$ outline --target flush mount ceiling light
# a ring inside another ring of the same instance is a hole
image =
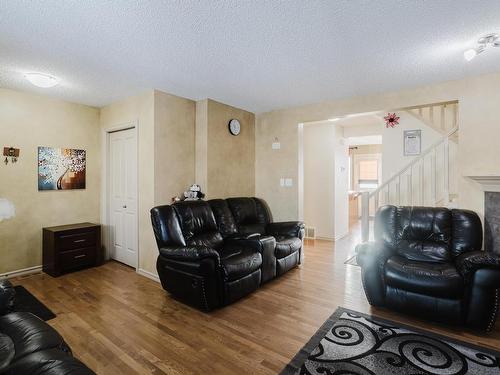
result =
[[[55,77],[47,74],[39,73],[26,73],[24,76],[30,83],[38,87],[45,88],[50,88],[56,86],[59,82],[59,80]]]
[[[500,42],[498,34],[489,34],[483,37],[482,37],[477,41],[478,47],[469,49],[464,52],[464,58],[468,61],[470,61],[479,54],[492,47],[500,47]]]

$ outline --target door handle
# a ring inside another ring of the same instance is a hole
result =
[[[122,208],[126,209],[128,207],[125,205],[123,205]]]
[[[86,257],[86,256],[87,255],[84,254],[80,255],[74,256],[74,260],[75,259]]]

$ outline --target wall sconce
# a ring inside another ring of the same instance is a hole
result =
[[[5,158],[4,163],[7,165],[9,161],[9,157],[11,162],[12,163],[16,163],[18,159],[20,153],[20,149],[15,148],[11,147],[4,147],[3,152],[3,156],[5,156]]]

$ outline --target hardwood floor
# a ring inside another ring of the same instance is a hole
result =
[[[116,262],[109,262],[102,266],[55,278],[42,274],[14,279],[13,283],[24,286],[56,313],[57,317],[49,322],[62,334],[78,357],[99,374],[274,374],[280,371],[332,313],[340,306],[417,326],[473,343],[497,349],[500,345],[500,329],[488,335],[481,335],[455,328],[445,328],[385,310],[370,308],[362,290],[359,267],[343,264],[352,253],[358,236],[353,235],[335,243],[317,240],[306,242],[304,265],[270,282],[246,298],[232,305],[208,314],[191,308],[171,298],[156,282],[136,274],[133,269]]]

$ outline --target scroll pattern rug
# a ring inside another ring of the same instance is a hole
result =
[[[282,372],[283,375],[298,374],[302,375],[367,374],[433,374],[448,375],[471,374],[500,374],[500,353],[434,334],[373,317],[340,307],[325,323]]]

